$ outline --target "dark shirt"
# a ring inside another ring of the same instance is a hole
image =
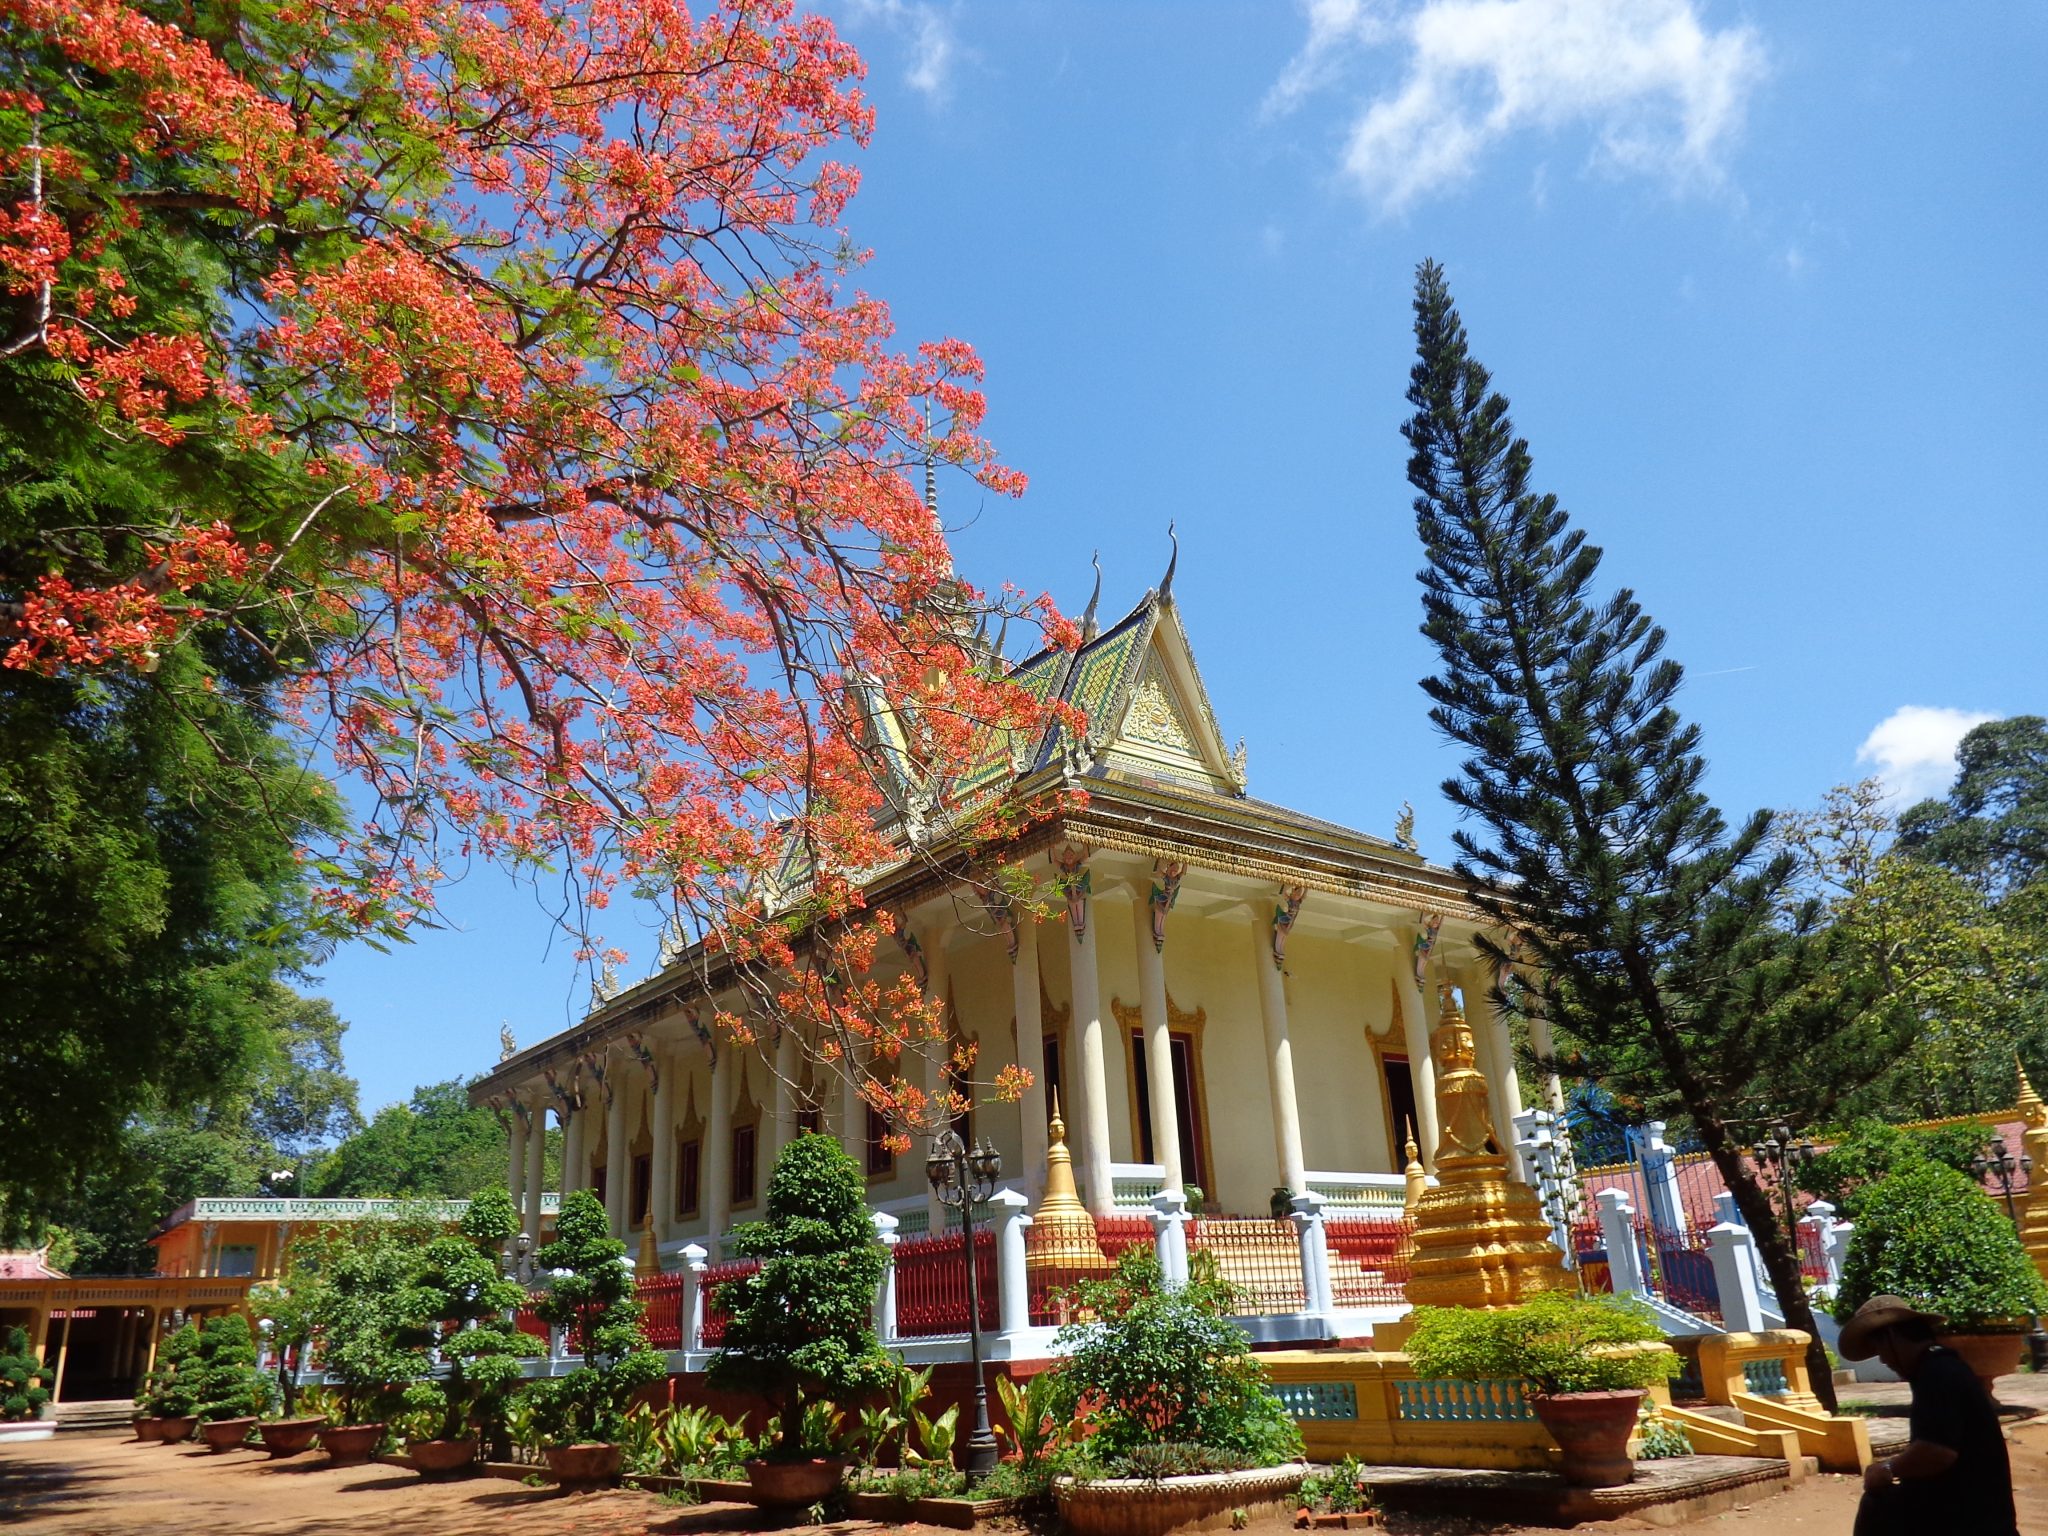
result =
[[[1901,1480],[1900,1490],[1930,1531],[1939,1530],[1946,1536],[2016,1536],[2017,1529],[2008,1453],[1994,1403],[1968,1365],[1955,1353],[1938,1345],[1928,1347],[1911,1379],[1910,1438],[1941,1445],[1958,1453],[1950,1469],[1936,1476]]]

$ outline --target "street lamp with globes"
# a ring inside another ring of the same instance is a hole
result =
[[[1001,1158],[993,1147],[980,1140],[970,1149],[957,1132],[949,1128],[936,1135],[927,1162],[927,1176],[937,1198],[946,1207],[960,1210],[967,1277],[968,1328],[975,1394],[975,1423],[968,1445],[967,1481],[970,1487],[999,1463],[999,1449],[990,1423],[981,1352],[975,1208],[989,1199],[1002,1172]]]

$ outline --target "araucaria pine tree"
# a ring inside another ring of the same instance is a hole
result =
[[[1594,590],[1601,557],[1554,498],[1530,490],[1531,459],[1485,369],[1472,357],[1441,268],[1427,261],[1419,268],[1414,309],[1418,352],[1407,397],[1415,412],[1404,426],[1418,531],[1425,549],[1423,631],[1441,656],[1441,671],[1424,681],[1435,725],[1467,754],[1444,791],[1466,820],[1455,836],[1459,868],[1476,903],[1516,944],[1514,955],[1480,942],[1527,979],[1495,999],[1523,1015],[1543,1015],[1611,1088],[1681,1109],[1718,1168],[1758,1244],[1788,1324],[1816,1333],[1793,1249],[1737,1138],[1773,1109],[1750,1099],[1758,1062],[1779,1056],[1792,1023],[1780,1007],[1812,965],[1804,915],[1788,897],[1792,860],[1767,853],[1768,813],[1757,813],[1732,832],[1701,790],[1700,733],[1672,708],[1682,669],[1662,654],[1665,636],[1626,588],[1604,597]],[[1815,1341],[1814,1387],[1832,1401],[1824,1352]]]

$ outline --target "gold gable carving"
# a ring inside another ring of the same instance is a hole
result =
[[[1155,656],[1148,656],[1127,713],[1122,733],[1134,740],[1165,748],[1190,757],[1198,756]]]

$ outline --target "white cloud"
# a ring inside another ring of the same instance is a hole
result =
[[[1335,84],[1365,55],[1388,46],[1406,51],[1401,79],[1365,98],[1351,122],[1341,169],[1385,214],[1399,212],[1472,176],[1487,152],[1518,133],[1584,128],[1593,132],[1592,163],[1613,171],[1654,177],[1681,186],[1718,184],[1726,151],[1741,130],[1750,94],[1765,71],[1762,44],[1751,26],[1710,29],[1700,15],[1698,0],[1376,0],[1308,0],[1309,36],[1265,99],[1268,114],[1292,110],[1311,94]]]
[[[933,102],[943,101],[948,93],[952,72],[961,57],[949,13],[938,5],[914,0],[853,0],[852,9],[855,15],[880,22],[904,41],[910,57],[903,77],[906,83]]]
[[[1911,705],[1898,708],[1872,731],[1857,752],[1858,764],[1873,764],[1895,803],[1901,806],[1944,794],[1954,781],[1957,771],[1956,751],[1962,737],[1973,727],[2000,717],[1993,714]]]

